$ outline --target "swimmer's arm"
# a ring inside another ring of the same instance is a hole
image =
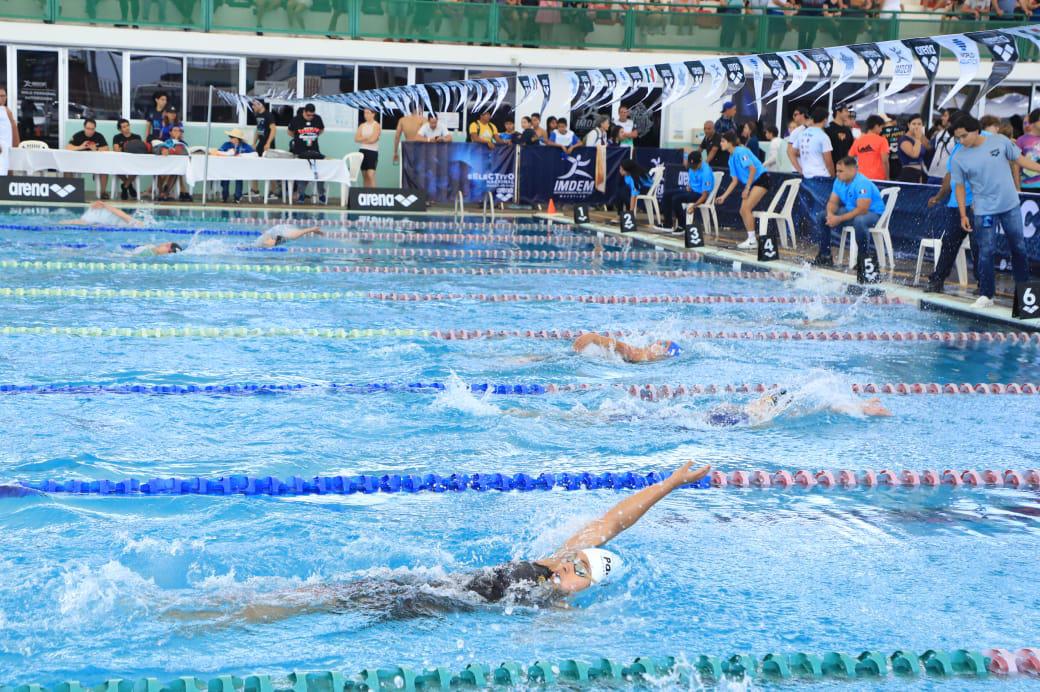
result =
[[[691,471],[692,461],[689,461],[662,482],[645,488],[622,500],[600,518],[590,523],[566,541],[556,553],[561,554],[603,545],[634,524],[654,505],[677,488],[703,478],[711,470],[709,465]]]
[[[316,226],[311,226],[313,227],[288,229],[280,234],[287,240],[294,240],[309,234],[321,234],[320,228]]]
[[[104,208],[129,224],[134,225],[139,225],[139,222],[131,216],[114,206],[102,202],[102,207]]]

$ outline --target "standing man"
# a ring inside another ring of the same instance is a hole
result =
[[[698,207],[706,201],[714,187],[714,173],[703,159],[701,152],[696,150],[689,153],[687,160],[688,182],[688,190],[679,190],[672,192],[666,192],[663,199],[663,227],[674,232],[678,231],[685,232],[687,213],[691,213]]]
[[[700,149],[702,153],[704,161],[712,168],[718,170],[728,170],[728,154],[721,149],[721,136],[716,132],[714,122],[707,120],[704,124],[704,134],[700,144]]]
[[[487,111],[481,113],[476,121],[470,123],[468,130],[471,142],[485,144],[489,149],[493,149],[496,143],[502,143],[496,126],[491,121],[491,113]]]
[[[265,101],[255,98],[252,102],[252,108],[256,122],[253,147],[258,156],[262,157],[265,151],[275,147],[277,127],[274,116]],[[252,188],[252,195],[259,195],[258,181],[253,181]],[[271,197],[277,197],[276,193],[272,193]]]
[[[84,122],[83,130],[74,134],[66,148],[73,151],[85,151],[96,152],[109,150],[107,140],[96,128],[96,121],[92,118],[86,118]],[[107,201],[110,197],[107,191],[108,176],[100,173],[100,198]]]
[[[734,119],[738,110],[732,101],[727,101],[723,103],[721,117],[715,121],[714,126],[715,131],[720,135],[736,129],[736,125]]]
[[[1040,109],[1034,109],[1027,115],[1026,131],[1016,142],[1023,154],[1032,160],[1040,162]],[[1040,192],[1040,175],[1036,174],[1028,175],[1024,174],[1021,179],[1021,186],[1023,192]]]
[[[855,140],[849,152],[849,156],[856,158],[859,171],[870,180],[889,180],[889,147],[888,140],[881,134],[884,121],[879,115],[872,115],[867,118],[866,125],[866,132]]]
[[[835,170],[832,145],[830,138],[824,130],[827,119],[827,108],[818,105],[808,117],[806,125],[791,146],[795,155],[791,162],[796,172],[804,176],[801,189],[808,197],[810,202],[809,217],[811,230],[811,220],[819,218],[826,206],[831,195]]]
[[[7,104],[7,91],[5,87],[0,86],[0,123],[0,176],[6,176],[9,172],[10,150],[19,145],[20,141],[16,120]]]
[[[847,157],[839,161],[836,171],[837,175],[828,201],[820,235],[819,252],[813,263],[814,266],[833,266],[830,246],[833,231],[851,224],[855,230],[856,244],[861,254],[867,252],[871,241],[869,229],[874,226],[885,209],[885,204],[876,185],[859,171],[856,160],[851,157]]]
[[[793,144],[804,129],[806,124],[807,112],[807,107],[800,105],[793,106],[791,120],[795,126],[789,130],[787,140],[788,144],[787,147],[788,157],[792,162],[796,156],[793,149]]]
[[[362,163],[360,169],[363,175],[364,186],[371,188],[376,186],[376,174],[378,163],[378,149],[381,136],[381,125],[376,119],[376,114],[373,110],[365,108],[363,112],[363,122],[358,126],[354,138],[363,156]]]
[[[296,157],[311,160],[323,159],[324,157],[320,151],[319,138],[325,129],[322,117],[316,114],[315,107],[312,103],[308,103],[303,108],[291,121],[288,129],[290,134],[293,138],[290,145],[290,150]],[[315,180],[320,204],[326,204],[325,182]],[[298,192],[297,203],[303,203],[306,199],[306,188],[310,181],[304,181]]]
[[[422,108],[417,105],[412,112],[402,117],[398,120],[393,143],[393,165],[398,165],[400,160],[400,143],[403,135],[405,141],[424,141],[419,137],[419,132],[426,123],[426,119]]]
[[[639,138],[639,133],[635,128],[634,122],[631,117],[629,107],[621,105],[618,111],[618,116],[614,123],[619,129],[618,139],[621,146],[634,147],[635,139]]]
[[[972,306],[977,308],[992,307],[995,288],[993,257],[996,229],[998,223],[1002,227],[1012,256],[1012,271],[1016,282],[1027,282],[1030,277],[1029,260],[1026,252],[1020,204],[1009,162],[1031,171],[1040,171],[1040,163],[1024,156],[1016,144],[1000,134],[982,137],[979,121],[970,116],[963,116],[954,123],[954,136],[962,147],[951,160],[951,177],[957,201],[962,231],[976,234],[976,244],[979,250],[977,265],[980,295]],[[971,185],[974,195],[973,215],[968,215],[966,185]]]
[[[839,105],[834,108],[832,122],[824,129],[831,141],[833,161],[839,161],[849,155],[854,138],[851,126],[853,119],[849,107],[845,105]]]
[[[924,292],[942,293],[944,289],[944,282],[949,275],[965,238],[969,238],[973,262],[973,273],[978,279],[976,234],[965,232],[961,227],[957,200],[951,186],[952,159],[961,146],[954,138],[952,123],[965,114],[957,111],[945,132],[936,134],[937,141],[945,134],[944,141],[954,142],[945,158],[945,176],[941,178],[940,190],[927,203],[929,208],[947,200],[941,250],[933,272],[928,278],[928,284]],[[970,214],[973,202],[973,196],[970,184],[965,183],[965,202]],[[991,134],[983,131],[983,137]]]
[[[161,136],[164,124],[163,114],[167,107],[168,103],[168,94],[164,91],[157,91],[153,95],[154,108],[146,114],[147,125],[144,139],[147,141],[165,139]]]

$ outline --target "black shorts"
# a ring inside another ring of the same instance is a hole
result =
[[[365,149],[360,151],[363,155],[361,167],[361,171],[370,170],[376,170],[378,161],[378,151]]]
[[[768,191],[770,188],[770,182],[768,174],[763,174],[756,180],[752,184],[753,187],[756,186],[764,188]]]

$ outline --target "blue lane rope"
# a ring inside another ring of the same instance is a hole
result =
[[[272,394],[314,390],[360,394],[392,392],[435,392],[447,390],[447,385],[442,382],[415,382],[411,383],[371,383],[353,384],[329,383],[325,384],[311,383],[270,384],[262,383],[251,383],[216,385],[169,385],[151,384],[90,385],[52,384],[34,384],[30,385],[0,384],[0,394],[136,394],[159,395],[186,395],[190,394],[237,395]],[[538,384],[473,383],[467,386],[470,392],[506,395],[539,395],[551,393],[550,387]]]
[[[559,488],[570,491],[611,489],[618,490],[640,489],[660,482],[668,476],[654,471],[647,473],[632,472],[595,474],[584,472],[542,473],[536,476],[523,473],[512,475],[498,473],[452,474],[445,476],[434,474],[375,474],[303,477],[295,476],[282,480],[272,476],[260,477],[233,475],[214,478],[197,477],[112,480],[20,482],[19,486],[46,493],[109,495],[205,495],[286,496],[335,494],[340,495],[387,493],[490,491],[547,491]],[[709,476],[685,487],[708,489],[712,488]]]

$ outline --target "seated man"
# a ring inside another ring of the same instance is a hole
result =
[[[702,160],[702,153],[698,149],[689,153],[687,160],[688,180],[687,190],[680,190],[665,193],[662,206],[663,220],[663,227],[673,232],[677,230],[681,232],[685,231],[687,212],[692,212],[699,206],[705,203],[714,187],[715,182],[714,175],[709,165]]]
[[[219,156],[237,156],[256,153],[252,146],[245,142],[245,135],[238,127],[225,132],[229,139],[212,153]],[[235,183],[235,196],[234,200],[236,204],[240,203],[243,192],[243,181],[238,179]],[[229,193],[230,182],[224,179],[221,183],[222,195],[222,202],[227,204]]]
[[[427,122],[420,127],[417,134],[419,141],[432,142],[452,142],[450,133],[444,124],[440,123],[436,113],[430,113],[427,118]]]
[[[130,122],[126,119],[119,119],[118,124],[119,131],[113,138],[112,147],[114,151],[126,153],[147,153],[147,148],[142,138],[132,132]],[[136,177],[129,175],[120,175],[121,200],[127,200],[132,197],[137,197],[137,192],[135,188]]]
[[[110,150],[106,138],[97,131],[96,121],[92,118],[88,118],[84,120],[83,130],[74,134],[66,148],[73,151],[89,151],[93,152]],[[101,173],[100,178],[101,200],[109,200],[109,195],[107,191],[108,176]]]
[[[871,241],[869,229],[874,226],[885,209],[885,204],[876,185],[864,175],[859,173],[856,160],[851,157],[846,157],[838,162],[836,169],[836,178],[828,201],[820,237],[819,254],[813,262],[813,266],[833,266],[830,247],[832,231],[851,224],[855,230],[856,244],[860,253],[865,253]]]

